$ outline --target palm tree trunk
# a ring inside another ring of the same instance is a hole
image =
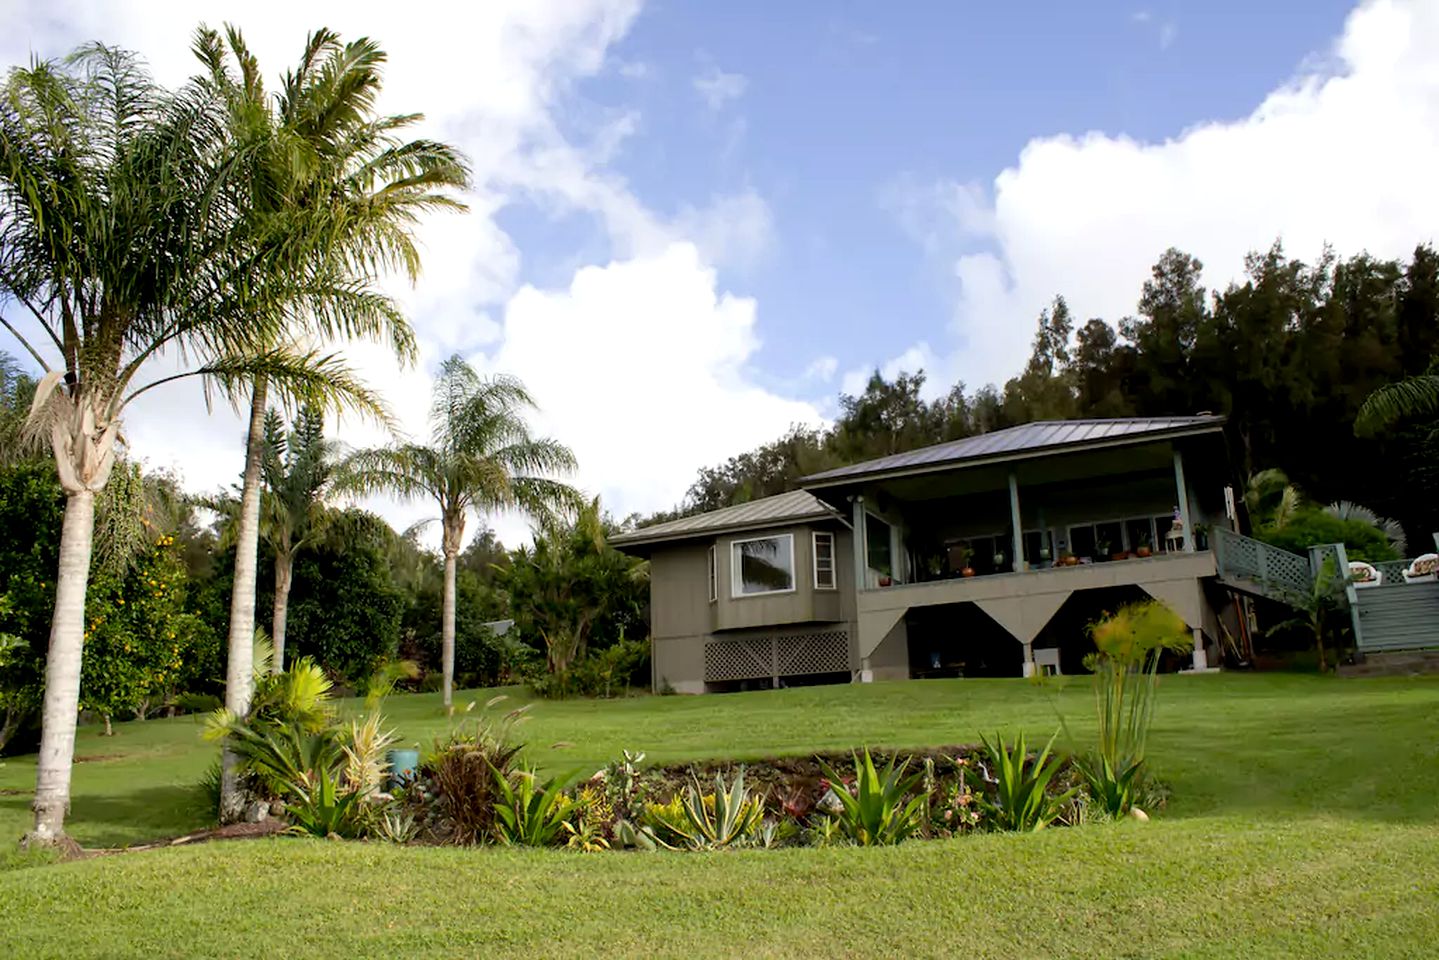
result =
[[[64,837],[64,821],[69,804],[83,646],[85,602],[93,542],[95,492],[84,488],[68,493],[61,534],[55,608],[47,656],[40,751],[38,756],[33,829],[26,839],[26,843],[55,844]]]
[[[225,707],[241,717],[248,711],[252,686],[255,603],[258,557],[261,457],[263,446],[263,422],[266,405],[267,380],[258,376],[253,386],[245,465],[236,540],[237,548],[233,579],[228,646]],[[245,798],[239,781],[238,758],[228,748],[223,752],[220,815],[221,823],[235,822],[243,818]]]
[[[445,551],[444,580],[442,610],[442,701],[447,714],[452,708],[452,694],[454,674],[455,643],[456,592],[457,551],[449,548],[448,543]],[[445,539],[450,541],[448,534]]]
[[[274,598],[272,620],[272,638],[273,652],[272,673],[281,674],[284,670],[288,601],[292,580],[293,559],[287,552],[277,550],[275,555],[274,576]]]

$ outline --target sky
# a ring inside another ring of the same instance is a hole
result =
[[[439,214],[421,227],[425,271],[416,286],[390,280],[423,345],[420,365],[402,371],[380,346],[347,347],[351,360],[387,398],[406,431],[423,437],[430,377],[444,357],[459,352],[482,371],[518,375],[542,405],[533,427],[570,445],[581,463],[574,481],[618,516],[675,506],[699,469],[779,436],[795,423],[824,423],[871,372],[927,371],[929,391],[1004,382],[1025,362],[1038,313],[1059,293],[1078,317],[1117,321],[1131,313],[1150,266],[1171,245],[1200,257],[1211,287],[1240,278],[1245,254],[1281,238],[1291,255],[1311,259],[1323,249],[1396,258],[1435,238],[1439,195],[1439,4],[1429,0],[1329,0],[958,3],[731,2],[486,0],[440,16],[408,17],[395,4],[192,0],[0,0],[0,65],[58,56],[89,40],[136,49],[164,83],[179,84],[195,70],[188,43],[197,23],[239,25],[272,78],[296,60],[307,33],[320,25],[377,39],[389,54],[383,110],[426,113],[421,132],[455,143],[474,164],[468,215]],[[174,467],[193,490],[233,484],[242,464],[241,422],[228,408],[207,410],[198,388],[156,389],[127,415],[130,451],[153,467]],[[370,503],[399,527],[430,515],[428,504]],[[355,446],[384,440],[372,426],[343,420],[335,433]],[[521,517],[488,518],[508,543],[526,537]]]

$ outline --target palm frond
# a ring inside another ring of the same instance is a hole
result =
[[[1439,408],[1439,375],[1425,374],[1380,387],[1370,394],[1361,407],[1355,422],[1355,432],[1361,436],[1373,436],[1407,418],[1433,415]]]

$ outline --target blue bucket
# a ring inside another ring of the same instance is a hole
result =
[[[386,757],[389,768],[389,784],[392,789],[404,786],[415,779],[420,761],[419,751],[415,749],[396,749],[388,751]]]

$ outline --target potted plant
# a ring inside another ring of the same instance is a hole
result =
[[[967,544],[959,544],[954,549],[954,553],[959,565],[959,572],[961,577],[970,578],[975,576],[976,572],[970,563],[973,553],[972,548]]]
[[[1002,569],[1005,565],[1006,556],[1003,551],[997,551],[993,557],[993,563],[996,570]]]
[[[1111,558],[1111,545],[1109,539],[1099,539],[1096,543],[1095,555],[1094,559],[1097,561],[1105,561]]]
[[[1141,535],[1140,541],[1133,554],[1139,558],[1147,558],[1152,556],[1152,551],[1149,536],[1146,534]]]

